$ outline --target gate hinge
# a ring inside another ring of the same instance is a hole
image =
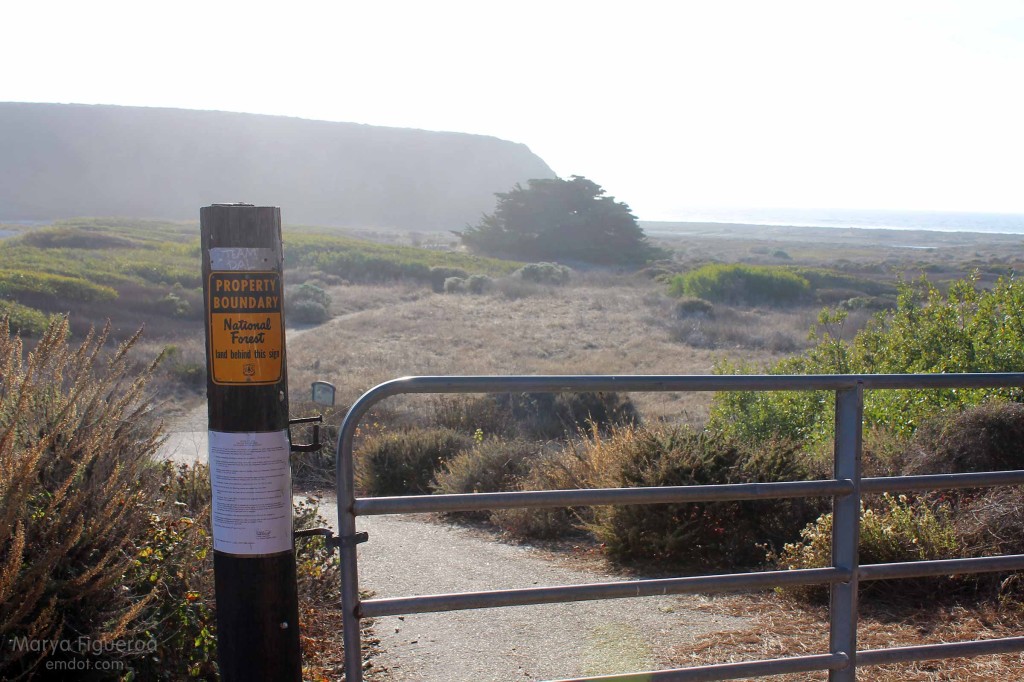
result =
[[[315,452],[321,450],[323,445],[320,439],[320,425],[323,420],[323,414],[312,417],[298,418],[289,420],[289,439],[291,443],[291,436],[290,427],[294,424],[312,423],[312,442],[307,444],[297,444],[292,442],[290,447],[292,452]]]

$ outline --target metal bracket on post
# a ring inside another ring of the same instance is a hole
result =
[[[292,442],[290,447],[292,452],[315,452],[321,450],[323,445],[320,439],[320,425],[323,421],[323,414],[312,417],[289,419],[288,423],[289,427],[289,441],[291,435],[290,426],[294,424],[313,423],[312,442],[307,444],[297,444]]]
[[[319,527],[314,528],[298,530],[293,533],[295,538],[323,536],[330,554],[332,554],[336,548],[341,548],[349,546],[354,546],[368,541],[368,532],[360,532],[350,536],[343,537],[335,535],[333,530],[327,528]]]
[[[354,546],[368,541],[368,532],[358,532],[351,536],[345,536],[336,538],[336,543],[338,547],[342,547]]]

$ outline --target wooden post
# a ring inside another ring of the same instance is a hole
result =
[[[301,682],[301,670],[289,457],[287,380],[283,304],[280,208],[233,204],[201,208],[202,271],[206,319],[210,474],[213,491],[212,523],[213,527],[218,659],[221,677],[226,682],[259,680]]]

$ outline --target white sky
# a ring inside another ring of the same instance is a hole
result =
[[[627,203],[641,219],[685,218],[687,207],[890,208],[1024,212],[1024,2],[961,2],[722,0],[704,2],[586,1],[447,2],[324,1],[224,2],[0,0],[0,101],[70,102],[213,109],[485,134],[525,143],[560,175],[584,174]]]

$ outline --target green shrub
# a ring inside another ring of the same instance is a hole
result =
[[[291,321],[303,324],[320,324],[330,319],[329,309],[331,302],[330,295],[322,288],[310,283],[304,283],[286,291],[286,313]]]
[[[571,270],[566,266],[556,263],[540,262],[525,265],[514,272],[513,276],[525,281],[559,286],[567,284],[571,277]]]
[[[134,562],[124,582],[155,595],[144,614],[144,637],[156,642],[156,649],[147,655],[130,661],[130,667],[136,679],[216,679],[216,632],[212,541],[209,534],[211,491],[208,468],[201,464],[189,465],[164,462],[159,469],[159,488],[149,501],[150,511],[145,534],[134,539]]]
[[[684,319],[694,317],[709,317],[713,316],[714,308],[712,304],[700,298],[684,297],[673,304],[673,314],[676,319]]]
[[[433,291],[440,293],[445,292],[445,283],[450,278],[468,279],[469,274],[466,270],[459,268],[440,266],[434,266],[429,268],[430,281]]]
[[[357,486],[369,495],[380,496],[429,493],[435,474],[448,460],[472,445],[472,437],[446,429],[434,428],[382,434],[368,437],[355,454]]]
[[[670,281],[669,293],[674,296],[689,296],[722,303],[760,305],[789,305],[805,299],[811,289],[807,279],[784,267],[766,266],[708,264],[688,273],[675,275]]]
[[[466,279],[458,277],[450,277],[445,279],[443,286],[444,293],[462,293],[466,291]]]
[[[300,300],[289,305],[287,314],[290,321],[302,324],[320,324],[325,322],[330,319],[330,314],[327,308],[317,302],[310,300]]]
[[[478,295],[484,293],[492,288],[494,284],[494,280],[486,275],[471,275],[466,281],[466,288],[469,293]]]
[[[763,558],[763,546],[778,546],[796,537],[800,528],[820,510],[808,500],[774,500],[679,504],[635,505],[597,508],[591,529],[613,558],[626,561],[656,562],[702,568],[757,565]],[[711,432],[698,432],[682,427],[617,431],[608,448],[620,451],[610,459],[619,461],[618,484],[627,487],[673,486],[805,480],[808,471],[795,447],[782,441],[767,442],[756,448]]]
[[[177,292],[171,291],[155,302],[155,308],[161,313],[171,317],[189,317],[192,311],[190,302],[186,299],[180,296]]]
[[[923,278],[915,283],[901,283],[897,309],[877,314],[849,343],[841,339],[841,329],[847,315],[844,311],[822,311],[818,329],[812,331],[813,346],[802,355],[786,359],[767,369],[768,374],[1011,372],[1024,367],[1024,326],[1016,323],[1024,308],[1024,282],[1001,279],[992,290],[980,290],[974,280],[954,281],[945,295]],[[831,438],[834,414],[831,392],[781,392],[759,393],[729,392],[715,395],[710,423],[740,438],[781,437],[823,439]],[[917,389],[909,390],[876,390],[865,393],[864,414],[866,424],[883,426],[908,435],[933,416],[974,406],[995,398],[1020,402],[1024,395],[1019,389]],[[718,373],[763,373],[757,368],[722,363],[715,368]]]
[[[50,323],[50,317],[39,311],[10,301],[0,300],[0,318],[5,320],[10,330],[29,336],[39,336],[47,329]]]
[[[889,563],[954,558],[961,553],[948,507],[941,506],[933,507],[923,500],[884,494],[878,508],[866,507],[861,510],[859,557],[860,564]],[[769,554],[769,559],[786,569],[820,568],[831,564],[832,513],[823,515],[800,531],[800,540],[785,545],[779,554]],[[860,595],[914,597],[932,597],[937,589],[936,580],[915,579],[915,581],[873,581],[860,584]],[[809,586],[791,589],[790,593],[801,598],[819,600],[828,593],[825,586]]]
[[[17,270],[0,271],[0,297],[13,298],[32,295],[50,297],[60,303],[71,301],[87,302],[98,301],[111,301],[117,299],[117,292],[109,286],[98,285],[81,278],[46,273]]]
[[[306,282],[288,292],[293,302],[306,301],[312,301],[326,308],[330,307],[331,301],[331,297],[324,289],[311,283]]]
[[[506,491],[515,489],[518,480],[529,472],[533,461],[537,458],[540,446],[521,440],[507,440],[495,438],[479,439],[474,446],[461,452],[447,461],[437,473],[432,486],[434,492],[442,494],[473,493]],[[451,515],[460,518],[489,518],[491,511],[479,512],[462,512]]]

